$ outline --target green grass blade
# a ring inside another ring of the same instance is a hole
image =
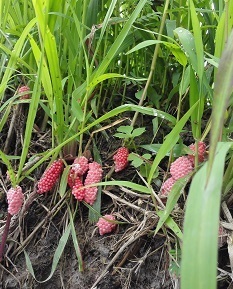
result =
[[[36,279],[32,265],[29,257],[25,250],[24,251],[25,258],[26,260],[26,264],[29,271],[34,278],[38,283],[44,283],[48,281],[53,275],[57,267],[59,261],[63,253],[64,249],[69,237],[71,231],[71,227],[69,224],[66,229],[60,240],[57,248],[54,254],[52,265],[52,268],[50,274],[45,280],[41,281]]]
[[[8,155],[5,155],[0,149],[0,160],[1,158],[3,162],[7,167],[7,168],[10,178],[11,182],[13,187],[15,187],[17,183],[16,184],[16,180],[13,168],[7,156]]]
[[[187,202],[184,226],[184,237],[182,253],[181,274],[181,289],[204,289],[209,288],[214,289],[216,288],[217,258],[217,241],[219,222],[220,199],[221,193],[223,174],[225,162],[225,156],[232,144],[230,143],[219,143],[218,149],[214,159],[208,183],[206,185],[207,179],[207,169],[208,163],[206,164],[197,172],[192,181]]]
[[[43,55],[42,53],[41,58],[40,65],[38,69],[38,76],[36,79],[33,91],[31,98],[28,115],[27,119],[25,132],[24,137],[23,145],[19,166],[17,176],[17,181],[19,181],[20,175],[28,154],[29,147],[30,145],[33,128],[34,123],[36,116],[40,98],[41,94],[41,87],[40,85],[41,81],[42,63]]]
[[[232,47],[233,39],[233,31],[232,31],[229,38],[220,60],[215,82],[213,102],[212,117],[212,121],[210,139],[209,161],[208,164],[208,172],[210,173],[212,165],[214,161],[217,144],[218,140],[221,139],[221,133],[224,120],[224,116],[229,100],[231,94],[233,90],[233,45]]]
[[[1,100],[3,96],[9,80],[12,75],[14,72],[14,68],[16,67],[17,61],[21,52],[23,46],[28,35],[28,34],[33,27],[36,23],[36,19],[34,18],[29,22],[23,31],[20,37],[17,41],[14,47],[10,58],[5,72],[0,85],[0,100]]]
[[[153,162],[148,178],[147,182],[150,184],[153,178],[153,176],[161,160],[166,156],[167,152],[168,152],[174,147],[177,142],[179,138],[179,135],[181,131],[185,124],[186,123],[196,107],[198,103],[197,103],[193,105],[186,113],[177,123],[173,129],[167,136],[163,144],[160,148]]]
[[[127,181],[108,181],[104,182],[100,182],[92,185],[86,186],[88,187],[97,186],[95,185],[102,186],[118,186],[127,187],[134,190],[139,192],[142,193],[146,194],[150,194],[150,189],[144,186]]]
[[[110,63],[114,57],[116,55],[117,51],[123,42],[127,35],[134,22],[143,8],[147,0],[140,0],[138,4],[128,20],[117,37],[115,41],[111,46],[108,52],[103,61],[102,61],[95,74],[95,77],[98,77],[104,73],[108,67]]]
[[[203,49],[202,34],[199,20],[198,19],[194,4],[192,0],[189,1],[190,7],[192,24],[193,28],[194,36],[195,49],[197,57],[197,73],[200,79],[201,80],[202,80],[204,69],[204,54]]]
[[[186,185],[190,177],[187,177],[180,179],[176,182],[172,188],[171,192],[170,192],[167,200],[166,207],[163,211],[160,212],[160,218],[154,233],[156,235],[166,221],[172,211],[177,203],[178,200],[180,196],[183,192],[184,188]]]
[[[68,208],[69,210],[70,219],[71,233],[72,237],[75,250],[78,261],[79,266],[79,270],[81,273],[84,269],[84,267],[81,251],[78,244],[78,240],[76,234],[75,226],[74,225],[73,218],[71,213],[70,208]]]
[[[165,221],[164,223],[165,223],[167,227],[169,227],[180,240],[183,240],[183,234],[181,230],[177,224],[173,219],[172,217],[168,216]],[[163,211],[158,211],[157,214],[161,219],[164,213],[163,212]]]

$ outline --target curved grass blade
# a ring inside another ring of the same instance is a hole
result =
[[[218,140],[221,139],[221,135],[224,119],[224,115],[227,108],[228,102],[233,90],[233,45],[232,47],[233,39],[233,31],[232,31],[229,38],[220,60],[215,82],[214,93],[213,105],[212,114],[212,121],[210,137],[210,147],[209,154],[208,171],[209,175],[214,161],[217,144]]]
[[[7,156],[8,155],[5,155],[0,149],[0,160],[1,158],[3,162],[7,167],[7,168],[10,178],[12,185],[14,188],[16,185],[16,180],[13,168]]]
[[[29,271],[35,280],[39,283],[44,283],[48,281],[53,275],[57,267],[59,261],[63,253],[65,246],[67,243],[71,230],[71,225],[68,225],[64,233],[60,239],[58,246],[54,254],[52,265],[52,268],[50,274],[45,280],[41,281],[37,280],[33,269],[32,264],[28,255],[26,251],[24,249],[25,260],[26,258],[26,264]]]
[[[217,258],[217,240],[219,224],[219,218],[220,202],[223,174],[226,154],[232,144],[230,143],[219,143],[212,167],[208,182],[207,181],[207,170],[208,162],[197,172],[192,181],[187,202],[184,224],[184,234],[182,254],[181,273],[181,289],[205,289],[207,288],[216,289]]]
[[[198,102],[192,106],[186,113],[177,123],[173,129],[167,136],[163,144],[160,148],[154,160],[147,180],[148,184],[150,184],[153,178],[153,176],[160,162],[166,155],[175,145],[177,142],[179,138],[179,135],[186,122],[187,122],[189,118],[192,114],[196,107],[198,103]]]
[[[84,266],[82,256],[81,251],[78,244],[78,240],[76,234],[76,232],[74,224],[72,215],[69,207],[68,206],[70,218],[71,233],[72,237],[75,250],[78,261],[79,269],[80,273],[81,272],[84,270]]]
[[[20,37],[16,43],[12,51],[11,57],[10,58],[5,72],[3,77],[1,81],[0,88],[0,101],[4,93],[8,82],[10,78],[14,72],[14,68],[16,65],[21,51],[23,46],[25,43],[25,39],[27,38],[28,34],[32,28],[36,23],[36,17],[29,22],[23,31]]]
[[[180,179],[176,181],[176,182],[172,188],[171,192],[170,192],[167,200],[166,207],[164,210],[159,212],[160,213],[159,216],[160,218],[154,233],[155,236],[166,221],[172,211],[177,203],[178,200],[180,196],[183,192],[184,188],[189,180],[190,178],[190,176],[186,176],[186,177]]]

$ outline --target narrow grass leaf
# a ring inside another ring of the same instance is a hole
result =
[[[233,39],[233,29],[219,62],[219,67],[217,72],[214,90],[213,102],[212,117],[212,121],[210,137],[210,148],[209,153],[208,172],[210,173],[215,156],[216,149],[218,140],[221,139],[221,133],[224,120],[224,115],[227,108],[228,102],[233,90],[233,45],[232,47]]]
[[[54,254],[52,265],[52,268],[50,274],[45,280],[41,281],[36,279],[32,264],[28,255],[26,251],[24,249],[24,253],[26,261],[26,265],[29,271],[34,278],[38,283],[44,283],[48,281],[53,275],[57,267],[59,261],[63,253],[65,247],[67,243],[71,230],[71,225],[68,225],[64,233],[60,239],[58,246]]]
[[[216,289],[217,258],[217,240],[219,224],[219,218],[220,202],[223,174],[226,154],[232,144],[230,143],[219,143],[212,167],[208,182],[207,181],[207,170],[208,162],[197,172],[192,181],[187,202],[184,223],[184,236],[182,253],[181,274],[181,289],[205,289],[207,288]]]
[[[38,70],[38,76],[36,79],[32,95],[27,119],[23,145],[20,161],[19,168],[18,167],[17,181],[19,181],[20,175],[22,171],[23,166],[27,157],[32,135],[33,127],[37,112],[37,110],[41,94],[41,89],[40,85],[41,81],[42,61],[41,61]],[[41,60],[43,59],[43,53],[41,56]]]
[[[177,142],[179,138],[179,135],[182,129],[195,109],[198,103],[197,103],[193,105],[186,113],[177,123],[170,133],[167,135],[165,140],[163,144],[160,148],[154,160],[147,180],[148,184],[150,184],[152,180],[154,174],[160,162],[166,155],[175,145]]]
[[[200,79],[200,81],[202,80],[204,69],[204,54],[203,49],[202,34],[199,20],[198,19],[195,7],[192,0],[189,0],[191,15],[192,24],[193,28],[194,37],[195,49],[197,57],[197,73]]]
[[[114,42],[109,49],[109,50],[104,59],[101,63],[97,70],[95,74],[95,77],[99,77],[100,75],[104,74],[110,63],[115,55],[116,55],[117,51],[123,42],[127,35],[134,22],[140,13],[147,1],[148,0],[140,0],[132,13],[130,17],[124,26]]]
[[[7,167],[8,173],[10,177],[10,181],[11,181],[13,187],[15,187],[17,183],[16,184],[16,179],[13,168],[6,154],[4,154],[0,149],[0,160],[1,158],[3,162]]]
[[[108,181],[104,182],[100,182],[92,185],[85,186],[87,187],[100,186],[100,185],[105,186],[118,186],[127,187],[132,189],[141,193],[149,194],[151,193],[149,188],[146,187],[138,184],[132,183],[134,182],[124,181]]]
[[[154,233],[154,235],[156,235],[163,225],[164,223],[167,219],[177,203],[178,200],[180,196],[183,192],[184,188],[186,185],[190,177],[191,176],[187,176],[183,178],[176,181],[176,182],[173,186],[171,191],[169,194],[166,205],[165,209],[162,211],[160,211],[160,218]]]
[[[78,261],[79,271],[83,273],[84,267],[81,251],[79,246],[78,241],[76,234],[76,230],[74,225],[73,218],[69,207],[68,210],[69,208],[70,221],[70,225],[72,238],[76,254]]]
[[[61,178],[59,190],[59,195],[60,193],[61,199],[63,197],[67,190],[67,182],[68,176],[70,169],[70,168],[68,165],[63,171]]]
[[[168,216],[165,221],[164,223],[165,223],[167,227],[171,229],[177,237],[181,240],[183,240],[183,234],[181,230],[177,224],[173,219],[171,216]],[[160,218],[163,216],[163,211],[158,211],[157,214]]]
[[[146,47],[153,45],[159,44],[163,44],[170,49],[170,50],[175,57],[176,59],[181,65],[186,66],[187,60],[187,58],[184,53],[181,49],[179,45],[172,39],[174,43],[158,40],[147,40],[140,43],[126,53],[125,54],[127,55],[131,53],[139,50]]]
[[[101,200],[102,188],[103,187],[99,186],[96,200],[93,205],[91,211],[89,208],[88,216],[88,220],[92,223],[97,222],[99,218],[101,210]],[[94,160],[97,162],[102,165],[102,161],[100,153],[97,146],[96,145],[95,141],[93,139],[93,152]]]
[[[14,47],[5,72],[3,77],[1,81],[0,88],[0,101],[4,93],[8,82],[10,78],[14,72],[14,68],[16,68],[17,60],[18,59],[21,52],[23,46],[28,35],[28,34],[33,27],[36,23],[36,19],[35,18],[31,20],[24,29],[20,37],[17,41]]]

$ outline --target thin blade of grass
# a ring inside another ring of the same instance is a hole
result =
[[[203,49],[202,34],[200,25],[195,8],[194,4],[192,0],[189,1],[190,6],[191,16],[192,23],[194,36],[195,49],[197,58],[197,73],[200,79],[200,81],[202,80],[204,69],[204,54]]]
[[[214,161],[216,148],[217,148],[217,143],[220,138],[221,140],[222,128],[224,120],[224,114],[227,108],[228,102],[233,90],[233,45],[232,47],[233,39],[233,29],[228,41],[221,57],[220,60],[215,83],[213,100],[212,119],[210,138],[209,163],[208,161],[208,174],[210,174],[212,166]]]
[[[153,178],[153,176],[160,162],[166,155],[175,145],[177,142],[179,138],[179,135],[186,122],[187,122],[189,118],[192,114],[196,107],[198,103],[198,102],[192,106],[186,113],[177,123],[170,133],[167,136],[163,144],[160,148],[154,160],[147,180],[148,184],[151,184],[151,182]]]
[[[17,183],[16,184],[16,179],[13,168],[7,156],[8,155],[5,155],[0,149],[0,160],[1,158],[3,162],[7,167],[8,173],[13,187],[15,187]]]
[[[187,177],[187,176],[183,178],[178,180],[173,186],[171,191],[169,194],[166,205],[165,209],[162,211],[160,211],[160,215],[159,213],[160,218],[154,233],[154,235],[156,235],[166,221],[172,211],[177,203],[178,200],[180,196],[183,192],[184,188],[186,185],[190,177],[191,176]]]
[[[59,261],[63,253],[65,246],[67,243],[71,230],[71,225],[68,225],[64,233],[60,239],[58,246],[54,254],[51,271],[50,274],[45,280],[41,281],[36,279],[35,274],[33,269],[32,264],[28,255],[26,251],[24,249],[24,253],[26,261],[26,265],[29,271],[35,280],[39,283],[44,283],[48,281],[53,275],[57,267]]]
[[[79,247],[78,240],[76,234],[76,230],[74,225],[73,218],[69,207],[70,223],[71,229],[71,233],[72,237],[75,250],[78,261],[79,271],[83,273],[84,267],[81,251]]]
[[[140,0],[131,15],[129,19],[124,26],[115,41],[111,46],[103,61],[102,61],[95,74],[95,77],[98,77],[104,73],[115,55],[116,55],[117,51],[123,42],[134,22],[143,8],[147,1],[148,0]]]
[[[219,221],[220,200],[225,159],[226,154],[232,144],[230,143],[219,143],[210,174],[208,184],[207,181],[207,172],[208,162],[197,172],[192,181],[187,202],[184,224],[184,234],[182,254],[181,273],[181,289],[204,289],[209,288],[214,289],[216,288],[217,258],[217,241]]]
[[[14,47],[5,72],[3,77],[1,81],[0,88],[0,100],[1,100],[4,94],[8,82],[10,78],[14,72],[14,68],[16,67],[17,61],[19,57],[23,46],[28,35],[28,34],[33,27],[36,23],[36,17],[29,22],[23,31],[20,37],[17,41]]]

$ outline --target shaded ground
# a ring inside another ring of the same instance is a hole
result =
[[[9,246],[15,243],[8,242],[8,253],[2,268],[1,265],[1,288],[7,289],[14,288],[110,288],[149,288],[171,288],[171,280],[168,271],[168,265],[169,263],[166,244],[166,240],[161,234],[155,237],[148,235],[155,226],[157,219],[153,212],[147,211],[148,216],[143,215],[135,210],[131,216],[132,210],[126,205],[122,205],[121,212],[118,209],[118,214],[125,212],[124,218],[131,224],[120,225],[115,233],[101,237],[98,233],[94,225],[90,225],[87,219],[88,212],[86,208],[80,205],[82,220],[79,216],[75,220],[75,227],[84,265],[84,271],[79,273],[79,266],[71,237],[66,245],[65,251],[52,278],[46,282],[41,284],[36,282],[26,267],[24,254],[19,251],[19,255],[13,256],[21,246],[15,244],[16,252]],[[51,270],[53,257],[62,233],[63,227],[63,220],[66,215],[65,208],[60,209],[55,216],[47,219],[48,215],[45,209],[52,205],[52,195],[48,196],[42,196],[35,200],[31,206],[27,214],[18,218],[14,218],[12,222],[12,230],[8,240],[13,239],[21,240],[23,244],[26,239],[25,249],[28,254],[34,269],[35,275],[38,280],[45,280],[49,275]],[[106,208],[112,207],[107,197],[106,202]],[[146,198],[142,203],[146,203],[150,200]],[[41,221],[43,222],[40,227],[36,230]],[[99,278],[99,283],[93,286]]]

